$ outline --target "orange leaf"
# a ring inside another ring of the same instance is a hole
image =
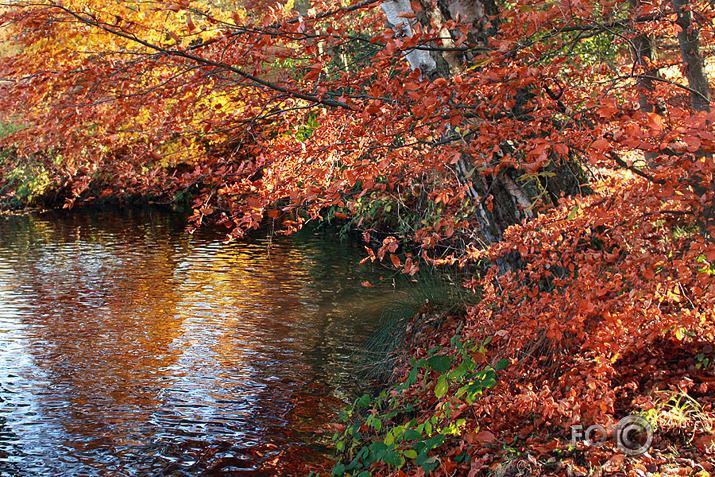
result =
[[[484,431],[477,433],[473,432],[466,435],[465,440],[470,444],[474,444],[478,443],[483,445],[492,443],[497,440],[495,435],[489,431]]]
[[[599,116],[603,118],[608,118],[614,115],[618,110],[614,107],[609,105],[604,106],[597,109]]]
[[[558,143],[553,146],[553,150],[557,153],[563,155],[567,155],[569,151],[569,147],[564,144]]]
[[[433,83],[434,85],[439,86],[445,86],[449,83],[448,82],[446,79],[442,78],[438,78],[433,81]]]
[[[303,77],[307,81],[311,81],[316,79],[320,76],[322,69],[323,68],[319,65],[315,65],[310,67],[308,73]]]
[[[656,113],[651,112],[647,112],[648,119],[649,125],[652,129],[661,130],[662,130],[663,126],[663,118],[659,115]]]
[[[372,288],[373,286],[369,281],[365,280],[361,282],[361,285],[364,287]]]
[[[401,263],[400,259],[396,255],[392,254],[390,256],[391,263],[392,262],[395,267],[400,267]]]
[[[599,138],[599,139],[595,141],[592,143],[592,147],[599,150],[604,150],[608,148],[609,148],[610,144],[608,140],[604,138]]]

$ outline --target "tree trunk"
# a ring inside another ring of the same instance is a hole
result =
[[[537,198],[547,196],[555,203],[562,193],[571,194],[580,193],[585,177],[577,163],[552,156],[552,163],[546,169],[550,174],[534,179],[529,183],[521,179],[523,172],[510,167],[501,169],[497,174],[483,175],[473,171],[479,162],[467,153],[462,153],[459,160],[453,168],[462,185],[466,186],[468,195],[475,205],[475,216],[481,226],[481,235],[486,245],[501,241],[507,228],[534,216],[533,206]],[[451,32],[446,26],[449,20],[469,20],[468,43],[472,46],[487,46],[489,38],[496,34],[498,9],[494,0],[438,0],[436,4],[426,0],[420,0],[423,11],[416,15],[416,19],[408,21],[402,13],[415,14],[409,0],[389,0],[380,4],[393,28],[406,36],[412,36],[413,27],[419,20],[427,31],[431,27],[439,28],[443,46],[451,47],[462,32]],[[446,78],[468,67],[472,58],[469,53],[414,50],[405,55],[412,69],[419,69],[423,77],[431,80],[441,77]],[[522,264],[517,254],[497,263],[502,271],[520,268]],[[504,156],[512,152],[509,144],[502,144],[501,149],[490,159],[495,164]],[[522,99],[518,98],[512,112],[524,107],[532,95],[525,90]],[[532,181],[540,180],[538,187]]]
[[[673,0],[673,7],[677,17],[676,23],[680,28],[678,34],[678,38],[682,59],[685,65],[687,78],[691,89],[691,104],[693,108],[698,111],[710,111],[710,87],[704,66],[704,61],[700,53],[699,38],[699,30],[697,26],[693,21],[693,15],[689,8],[689,0]]]
[[[693,16],[689,4],[689,0],[673,0],[673,8],[677,15],[676,22],[680,29],[678,33],[678,39],[682,60],[685,66],[685,72],[691,92],[691,107],[696,111],[710,111],[710,86],[700,51],[698,26],[693,22]],[[712,182],[701,176],[696,176],[696,180],[693,184],[693,189],[701,198],[703,205],[702,216],[700,220],[701,233],[706,234],[715,224],[715,206],[712,199],[714,186]],[[707,154],[700,150],[695,153],[712,161],[712,154]]]
[[[644,112],[655,112],[658,114],[664,114],[664,106],[657,101],[661,98],[654,98],[653,94],[655,90],[654,84],[652,78],[658,77],[659,73],[657,68],[652,67],[652,50],[650,38],[642,33],[637,33],[631,40],[633,59],[635,65],[641,75],[637,80],[640,110]],[[642,0],[630,0],[629,4],[632,12],[637,15],[638,7],[642,4]]]

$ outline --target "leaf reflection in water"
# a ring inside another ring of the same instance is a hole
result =
[[[0,474],[17,476],[82,475],[303,475],[331,467],[326,424],[359,384],[349,371],[351,354],[376,325],[355,312],[370,298],[386,291],[360,287],[360,281],[380,282],[375,270],[359,265],[360,249],[331,237],[309,234],[272,240],[270,256],[266,253],[267,239],[259,236],[252,241],[222,245],[222,236],[203,231],[192,237],[183,234],[183,219],[155,211],[117,213],[96,211],[78,214],[32,215],[0,218],[0,414]]]

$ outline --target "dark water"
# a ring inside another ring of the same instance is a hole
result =
[[[330,467],[326,457],[327,427],[342,400],[355,391],[358,381],[351,366],[351,354],[376,325],[358,312],[382,291],[361,287],[361,280],[377,281],[376,271],[359,264],[360,247],[340,242],[335,236],[309,233],[283,239],[260,237],[247,242],[222,245],[222,235],[201,232],[191,238],[183,233],[183,220],[157,211],[85,213],[0,217],[0,476],[301,475]]]

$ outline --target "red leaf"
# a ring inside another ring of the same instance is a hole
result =
[[[651,128],[659,131],[662,130],[663,126],[663,118],[659,115],[656,113],[651,112],[647,112],[648,121]]]
[[[567,155],[569,151],[569,147],[564,144],[558,143],[553,146],[553,151],[561,155]]]
[[[439,86],[445,86],[449,83],[448,82],[445,78],[438,78],[433,81],[433,83],[434,85]]]
[[[374,114],[375,115],[379,113],[380,112],[380,108],[376,106],[371,105],[371,106],[366,107],[365,111],[370,114]]]
[[[608,149],[610,145],[609,141],[604,138],[599,138],[599,139],[593,142],[591,146],[596,149],[600,150],[604,150]]]

